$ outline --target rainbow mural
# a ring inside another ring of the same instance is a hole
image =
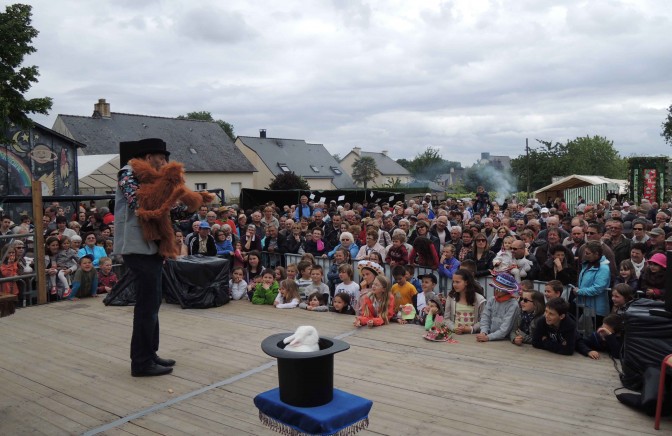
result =
[[[22,159],[6,149],[0,149],[0,161],[6,169],[8,173],[7,179],[9,183],[7,190],[8,194],[30,195],[32,182],[31,177],[31,172]]]

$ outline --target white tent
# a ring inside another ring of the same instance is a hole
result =
[[[119,154],[105,154],[103,155],[83,155],[77,156],[79,184],[79,190],[80,194],[98,194],[115,193],[117,182],[117,175],[119,171]]]

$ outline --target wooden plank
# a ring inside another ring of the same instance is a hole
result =
[[[32,204],[34,232],[35,234],[34,239],[36,283],[38,293],[37,298],[38,305],[47,303],[46,276],[44,233],[43,220],[42,182],[33,179],[31,186]]]
[[[586,434],[655,434],[650,418],[619,405],[611,391],[620,385],[610,360],[593,361],[582,356],[558,356],[528,347],[518,347],[506,342],[478,344],[472,335],[458,337],[458,344],[437,344],[422,340],[422,327],[398,325],[353,329],[351,316],[255,306],[241,301],[206,310],[184,310],[172,305],[161,306],[161,355],[179,360],[172,376],[142,379],[131,378],[128,352],[132,323],[132,307],[105,307],[99,299],[83,299],[76,303],[62,302],[23,309],[11,317],[0,320],[0,348],[7,351],[0,355],[0,434],[66,434],[81,433],[155,406],[156,410],[113,428],[108,434],[154,435],[159,434],[272,434],[259,421],[252,399],[259,393],[277,386],[276,366],[193,396],[192,392],[239,375],[272,361],[260,348],[261,341],[270,334],[293,331],[298,325],[314,325],[323,336],[333,337],[345,334],[351,350],[335,355],[335,386],[374,401],[369,430],[360,434],[405,434],[423,432],[439,434]],[[661,425],[672,427],[669,417]],[[186,398],[171,403],[182,394]]]

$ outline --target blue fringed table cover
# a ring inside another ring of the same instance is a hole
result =
[[[342,436],[355,434],[359,431],[368,427],[368,414],[372,407],[373,402],[369,400],[334,388],[332,401],[322,406],[314,407],[296,407],[284,403],[280,400],[279,387],[257,395],[254,399],[254,404],[259,410],[260,420],[270,428],[280,433],[288,435],[333,435]]]

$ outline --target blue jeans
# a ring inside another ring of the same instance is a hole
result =
[[[132,370],[141,370],[152,364],[159,347],[159,323],[158,314],[162,298],[162,276],[163,258],[158,255],[149,255],[132,254],[123,256],[124,263],[135,276],[133,285],[136,295],[136,301],[134,309],[133,329],[130,352]]]

